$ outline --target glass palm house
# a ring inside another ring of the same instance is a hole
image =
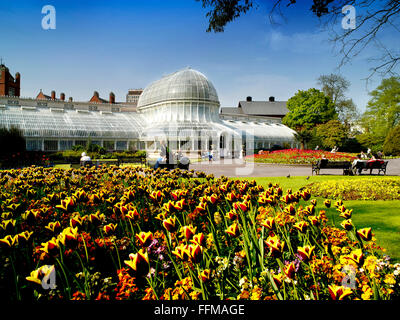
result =
[[[238,156],[243,148],[249,149],[287,144],[295,146],[294,131],[282,124],[261,119],[254,121],[228,120],[220,118],[220,104],[216,90],[207,77],[198,71],[187,68],[163,77],[145,88],[139,99],[136,112],[127,112],[113,106],[95,106],[90,103],[63,104],[59,103],[39,104],[35,99],[0,97],[0,127],[19,127],[25,136],[28,150],[38,150],[51,151],[71,149],[73,145],[85,145],[88,141],[102,146],[109,150],[145,149],[150,157],[157,157],[160,149],[160,144],[164,142],[170,146],[171,150],[180,151],[190,157],[197,157],[201,152],[212,151],[215,156]]]

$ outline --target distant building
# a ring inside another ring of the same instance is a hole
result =
[[[281,120],[289,111],[286,106],[286,101],[276,101],[275,97],[271,96],[268,100],[264,101],[253,101],[252,97],[248,96],[245,101],[240,101],[237,107],[222,107],[220,110],[220,118],[227,120],[256,120],[261,118],[264,119],[269,119],[273,122],[281,121]]]
[[[132,89],[130,90],[129,90],[127,95],[126,96],[126,102],[133,105],[137,106],[137,105],[139,98],[143,91],[143,89]]]
[[[19,97],[20,95],[20,83],[21,77],[19,72],[15,73],[15,78],[11,75],[8,68],[2,63],[0,65],[0,96],[12,96]]]

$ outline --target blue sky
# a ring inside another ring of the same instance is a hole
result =
[[[135,0],[95,1],[83,0],[77,1],[1,0],[0,5],[0,28],[2,32],[0,44],[0,55],[13,74],[21,72],[21,96],[35,97],[40,89],[49,94],[51,90],[71,96],[76,100],[88,101],[96,89],[104,99],[113,91],[117,101],[124,101],[128,88],[143,88],[164,75],[189,66],[202,72],[212,81],[217,90],[222,106],[237,106],[238,101],[249,95],[255,100],[263,100],[272,95],[279,100],[287,100],[299,90],[317,87],[316,79],[321,75],[335,72],[340,60],[327,40],[329,36],[318,28],[318,20],[306,12],[310,1],[304,1],[294,9],[284,11],[288,22],[278,25],[271,25],[268,17],[270,1],[260,1],[260,7],[228,25],[224,33],[205,33],[208,23],[205,10],[196,0]],[[380,83],[379,77],[367,87],[364,79],[369,73],[368,57],[373,53],[367,50],[340,71],[352,83],[348,96],[354,100],[360,110],[364,110],[369,97],[367,89],[372,89]],[[54,5],[56,12],[56,30],[43,30],[41,26],[43,5]]]

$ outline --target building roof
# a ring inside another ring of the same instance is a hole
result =
[[[238,107],[242,109],[244,114],[253,115],[276,116],[282,116],[286,115],[289,111],[286,106],[286,101],[272,101],[274,102],[266,101],[240,101]],[[232,109],[234,108],[229,108]]]
[[[138,109],[161,102],[183,100],[189,100],[215,103],[219,105],[218,95],[212,83],[208,80],[206,76],[198,71],[188,68],[187,68],[165,76],[159,80],[152,83],[144,89],[143,93],[140,96],[138,103]]]

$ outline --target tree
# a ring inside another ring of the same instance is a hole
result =
[[[348,137],[348,131],[345,125],[343,125],[340,121],[336,120],[331,120],[326,123],[318,125],[316,129],[316,134],[321,140],[324,148],[332,148],[336,146],[340,148],[342,147]]]
[[[338,45],[342,57],[339,65],[342,66],[350,61],[367,47],[373,45],[381,49],[381,53],[373,58],[375,62],[371,70],[370,76],[377,72],[382,75],[393,74],[400,62],[400,52],[394,49],[390,49],[381,41],[380,36],[386,31],[391,31],[400,34],[400,30],[397,26],[400,15],[400,1],[396,0],[389,0],[385,1],[377,0],[309,0],[310,4],[309,10],[321,21],[323,27],[331,32],[331,39],[334,45]],[[254,8],[258,8],[257,0],[195,0],[202,2],[204,8],[211,8],[207,15],[209,18],[209,25],[207,31],[223,32],[226,25],[247,12]],[[344,16],[342,10],[347,4],[357,8],[357,18],[355,28],[339,29],[336,26],[340,25]],[[272,2],[272,8],[270,12],[270,19],[273,23],[273,17],[275,13],[282,15],[282,5],[284,8],[295,7],[299,1],[293,0],[276,0]]]
[[[383,146],[383,150],[384,154],[389,155],[399,156],[400,154],[400,125],[398,125],[390,131],[386,138]]]
[[[335,119],[337,116],[334,105],[331,99],[322,92],[314,88],[312,88],[306,91],[299,90],[295,95],[288,100],[287,105],[289,111],[282,120],[282,123],[295,130],[298,133],[294,136],[301,144],[301,149],[304,149],[306,143],[312,139],[313,135],[312,130],[316,125],[325,123],[330,120]]]
[[[336,74],[331,74],[329,75],[321,75],[318,79],[318,85],[320,85],[323,92],[329,97],[330,97],[334,104],[338,115],[338,119],[342,122],[347,126],[348,126],[358,118],[358,112],[353,100],[346,97],[346,93],[350,86],[350,82],[340,75]]]
[[[23,152],[26,150],[26,144],[25,139],[21,130],[15,127],[10,127],[12,128],[0,128],[0,148],[2,155],[9,155],[14,153]]]
[[[318,89],[312,88],[306,91],[299,90],[295,95],[288,100],[287,105],[289,111],[282,121],[282,123],[297,131],[308,130],[319,124],[325,123],[330,120],[338,118],[337,116],[334,105],[331,99]]]
[[[399,124],[400,120],[400,77],[391,77],[387,79],[383,79],[380,85],[370,93],[371,98],[367,105],[367,108],[361,119],[361,124],[364,129],[364,132],[360,139],[373,144],[378,149],[382,148],[386,137],[393,128]]]

